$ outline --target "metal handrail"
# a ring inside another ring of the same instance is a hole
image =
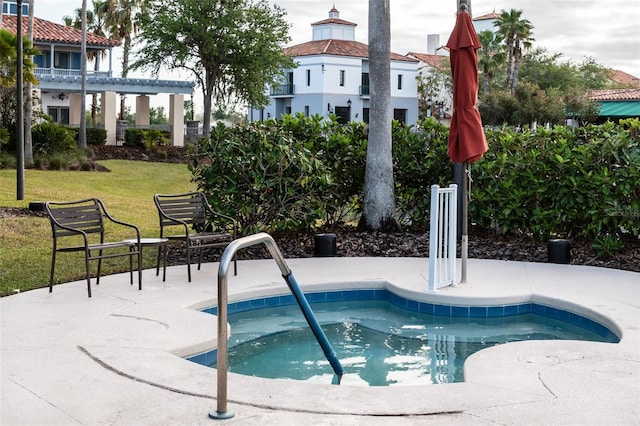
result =
[[[227,325],[228,283],[227,277],[230,265],[238,250],[262,243],[265,244],[280,270],[294,296],[298,302],[306,318],[335,372],[339,378],[343,373],[342,367],[315,318],[311,312],[305,297],[298,287],[287,264],[274,239],[268,233],[260,233],[236,239],[228,245],[221,257],[218,272],[218,299],[217,316],[218,320],[217,355],[217,408],[215,412],[210,412],[209,417],[213,419],[226,419],[234,417],[234,413],[227,411],[228,333]],[[313,318],[308,318],[309,313]]]

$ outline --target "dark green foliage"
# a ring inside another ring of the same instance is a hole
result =
[[[625,233],[637,236],[640,230],[640,121],[636,119],[576,129],[558,126],[548,130],[541,127],[536,131],[517,132],[508,128],[487,131],[489,150],[482,160],[472,165],[471,201],[469,205],[469,222],[480,228],[532,236],[542,241],[550,237],[572,237],[592,239],[595,249],[605,255],[620,249],[621,236]],[[211,133],[211,140],[203,139],[194,146],[190,155],[194,162],[192,169],[198,188],[208,193],[215,208],[233,216],[239,216],[244,233],[266,230],[310,229],[320,224],[347,220],[357,222],[362,200],[368,129],[360,122],[345,126],[316,117],[307,118],[299,115],[231,128],[220,126]],[[452,181],[452,165],[447,154],[448,128],[429,118],[417,130],[395,122],[393,129],[394,174],[397,214],[404,229],[428,230],[431,185],[448,186]]]
[[[472,201],[469,206],[471,221],[485,228],[496,228],[503,232],[513,232],[529,234],[540,240],[553,236],[577,236],[591,239],[605,235],[617,236],[626,231],[637,236],[640,230],[640,145],[637,134],[640,124],[639,120],[626,120],[617,125],[610,122],[600,126],[590,126],[576,129],[557,126],[550,130],[540,128],[535,132],[517,133],[509,129],[489,131],[487,135],[490,147],[483,160],[473,165],[473,184]]]
[[[45,121],[32,127],[32,136],[33,152],[34,156],[46,156],[54,154],[62,154],[69,153],[77,147],[73,137],[73,132],[65,127],[55,123]]]
[[[87,145],[106,145],[107,133],[105,129],[97,128],[86,128]],[[79,139],[79,128],[68,128],[73,134],[73,138],[77,143]]]
[[[303,141],[294,139],[291,132],[272,120],[264,123],[255,123],[230,127],[220,124],[211,131],[210,139],[203,138],[194,145],[189,155],[193,162],[191,167],[197,187],[207,193],[212,207],[216,210],[237,218],[243,235],[261,231],[298,230],[312,227],[323,217],[326,204],[323,194],[327,194],[332,185],[330,175],[325,165],[311,153]]]
[[[393,132],[393,150],[396,205],[401,226],[417,229],[428,229],[429,225],[430,195],[431,185],[436,184],[447,187],[450,182],[453,172],[452,164],[446,153],[449,133],[448,128],[430,117],[419,125],[419,131],[394,121]]]
[[[144,147],[144,130],[135,128],[126,128],[125,131],[125,139],[123,145],[125,146],[140,147]]]
[[[148,149],[159,146],[165,146],[169,145],[171,136],[169,131],[164,130],[152,129],[126,128],[125,133],[125,137],[124,146],[140,147],[144,147]]]
[[[86,128],[87,145],[106,145],[107,133],[105,129],[97,128]]]

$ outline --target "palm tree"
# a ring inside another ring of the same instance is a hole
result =
[[[106,21],[107,9],[109,4],[107,0],[93,0],[92,5],[92,10],[86,10],[86,20],[87,32],[101,36],[106,37],[106,32],[107,26]],[[78,30],[82,30],[82,7],[75,10],[75,17],[66,16],[62,18],[66,26],[70,26]],[[106,57],[107,53],[103,50],[92,50],[87,52],[87,60],[94,60],[94,72],[98,72],[100,65],[100,59]],[[92,125],[95,126],[97,121],[97,114],[98,102],[97,93],[92,93],[91,117]]]
[[[139,31],[139,20],[137,16],[140,13],[144,13],[145,7],[145,0],[107,0],[106,24],[109,29],[110,36],[123,43],[122,73],[121,77],[126,79],[130,67],[129,62],[132,44],[132,36]],[[125,96],[121,95],[119,120],[125,120]]]
[[[33,82],[27,81],[25,93],[25,100],[24,104],[25,112],[24,154],[24,161],[26,165],[33,165],[33,159],[32,130],[31,132],[33,113]],[[27,35],[29,42],[33,45],[34,10],[34,0],[28,0],[28,6],[29,10],[28,15],[28,20]],[[29,58],[33,61],[33,55]]]
[[[508,90],[512,91],[517,84],[517,74],[519,66],[519,62],[522,56],[523,48],[528,48],[533,40],[531,37],[533,26],[528,20],[521,18],[522,10],[511,9],[510,11],[502,11],[494,25],[498,28],[497,33],[503,37],[508,48],[508,56],[506,74],[506,86]]]
[[[395,207],[392,152],[392,127],[390,72],[390,10],[389,0],[369,0],[369,59],[370,81],[370,117],[368,143],[366,161],[363,213],[358,228],[386,231],[394,231],[400,229],[395,217]]]
[[[493,78],[495,74],[495,70],[504,64],[507,56],[501,35],[490,30],[485,30],[478,34],[482,47],[479,52],[479,67],[482,71],[483,75],[483,93],[488,93]]]

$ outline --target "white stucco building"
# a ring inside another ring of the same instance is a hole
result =
[[[329,10],[329,18],[312,24],[312,41],[291,46],[285,49],[285,54],[294,58],[298,68],[285,71],[281,84],[269,88],[271,103],[262,110],[249,108],[248,116],[249,121],[256,121],[279,117],[284,114],[302,113],[308,116],[318,114],[324,117],[334,113],[340,122],[357,121],[369,122],[369,69],[368,48],[366,44],[355,41],[355,31],[357,24],[341,19],[338,11],[335,7]],[[415,125],[418,118],[418,101],[416,77],[418,70],[418,60],[392,52],[390,59],[392,108],[394,118],[409,125]]]

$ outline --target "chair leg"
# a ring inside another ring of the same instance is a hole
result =
[[[139,290],[142,290],[142,249],[138,250],[138,274]]]
[[[186,243],[187,262],[188,274],[188,282],[191,282],[191,265],[190,248],[190,244],[188,240]]]
[[[90,278],[89,256],[89,252],[85,252],[85,259],[86,275],[87,283],[88,297],[92,297],[91,291]],[[100,269],[100,265],[101,259],[98,259],[98,281],[99,279]]]
[[[130,252],[129,256],[130,266],[130,285],[133,285],[133,253],[131,253],[134,250],[133,247],[128,248]]]
[[[56,258],[56,249],[54,248],[53,250],[51,266],[50,275],[50,279],[49,292],[51,293],[53,288],[54,274]]]
[[[201,265],[203,257],[203,250],[204,250],[201,246],[199,249],[198,266],[198,270],[202,269],[201,268]]]
[[[98,263],[97,274],[97,278],[96,285],[100,285],[99,284],[101,273],[102,255],[102,250],[100,250],[99,253]]]
[[[159,276],[159,272],[160,264],[161,253],[162,245],[158,245],[157,261],[156,266],[156,276]]]

